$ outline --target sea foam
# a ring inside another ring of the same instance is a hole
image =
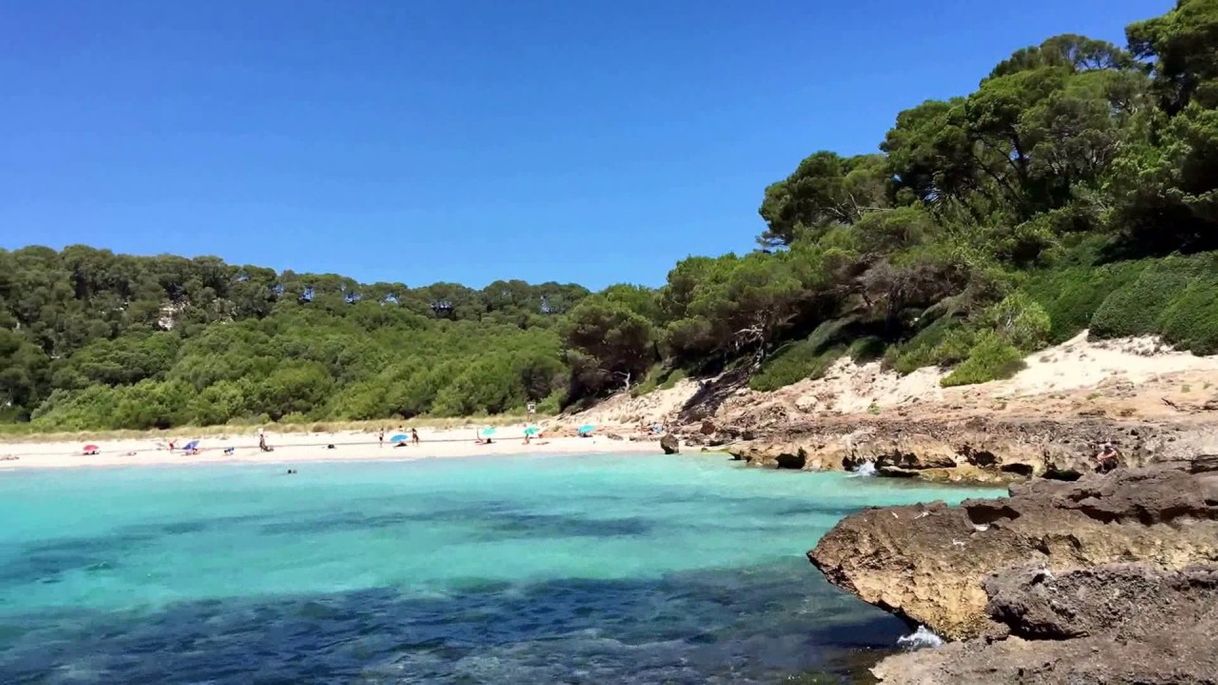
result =
[[[911,651],[928,648],[936,648],[942,646],[944,643],[943,639],[925,627],[920,625],[913,633],[898,638],[897,643],[903,649]]]

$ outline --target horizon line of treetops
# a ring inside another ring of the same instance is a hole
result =
[[[556,411],[624,389],[641,394],[686,376],[719,377],[763,391],[822,375],[836,359],[878,360],[899,374],[932,364],[948,369],[947,386],[1010,377],[1028,353],[1087,329],[1098,337],[1156,334],[1175,347],[1210,354],[1218,347],[1218,0],[1181,0],[1165,15],[1129,25],[1126,47],[1071,34],[1052,37],[997,64],[973,92],[900,111],[874,154],[847,156],[823,150],[806,157],[789,176],[765,188],[759,212],[765,224],[758,252],[681,259],[659,289],[616,284],[594,293],[574,284],[498,281],[478,290],[444,282],[420,288],[227,264],[217,258],[129,257],[81,246],[0,251],[0,425],[5,431],[166,427],[186,424],[495,414],[537,402],[540,412]]]

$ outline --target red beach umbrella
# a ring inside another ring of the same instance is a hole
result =
[[[98,445],[92,444],[88,444],[83,447],[83,455],[93,455],[99,453],[100,449]]]

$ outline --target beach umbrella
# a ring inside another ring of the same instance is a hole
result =
[[[580,435],[592,433],[595,429],[595,424],[586,424],[581,426],[576,430]]]
[[[100,450],[99,446],[92,444],[88,444],[83,447],[83,454],[90,455],[98,453]]]
[[[200,441],[198,440],[194,440],[189,442],[183,447],[183,451],[189,451],[197,449]]]
[[[397,442],[403,442],[408,440],[408,436],[404,434],[396,434],[390,438],[390,442],[396,443]]]
[[[532,436],[537,434],[540,432],[540,428],[535,425],[529,425],[524,430],[524,435],[528,436]]]
[[[496,428],[488,426],[482,429],[480,433],[482,437],[488,437],[492,435],[496,432]]]

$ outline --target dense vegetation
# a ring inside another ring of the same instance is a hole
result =
[[[556,403],[565,396],[567,374],[558,327],[564,312],[588,295],[580,286],[497,281],[479,291],[447,283],[412,289],[389,283],[364,285],[333,275],[306,275],[227,265],[215,258],[131,257],[74,245],[60,253],[36,247],[0,253],[0,361],[0,392],[7,400],[9,418],[57,428],[112,427],[156,427],[248,420],[362,419],[395,415],[499,413],[522,407],[529,401]]]
[[[621,284],[592,295],[577,286],[499,282],[477,291],[448,283],[419,288],[227,265],[215,258],[136,258],[80,247],[0,252],[0,391],[8,419],[50,428],[160,427],[189,423],[491,413],[515,410],[534,400],[548,411],[622,388],[643,391],[679,377],[736,368],[749,373],[754,388],[771,389],[821,373],[837,357],[880,358],[899,373],[934,364],[954,367],[944,384],[975,383],[1015,373],[1025,353],[1088,328],[1100,336],[1155,334],[1196,353],[1218,353],[1218,222],[1218,0],[1181,0],[1169,14],[1129,26],[1126,49],[1078,35],[1055,36],[998,64],[973,93],[901,111],[875,154],[848,157],[824,150],[804,159],[790,176],[764,189],[761,249],[749,254],[689,258],[677,264],[658,291]]]

